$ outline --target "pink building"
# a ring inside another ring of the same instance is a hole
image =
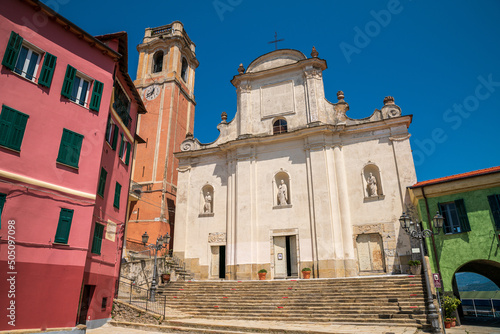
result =
[[[127,73],[127,36],[123,33],[94,38],[37,0],[9,1],[8,5],[0,6],[0,105],[0,307],[0,330],[64,328],[61,333],[68,332],[82,321],[93,328],[109,318],[119,268],[132,159],[137,113],[146,111]]]

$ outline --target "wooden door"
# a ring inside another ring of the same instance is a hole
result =
[[[282,237],[273,237],[274,247],[274,265],[275,263],[274,276],[276,278],[287,278],[287,268],[286,245],[286,237],[284,236]]]

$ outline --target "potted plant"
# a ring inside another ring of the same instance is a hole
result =
[[[302,270],[302,274],[304,279],[309,279],[311,274],[311,269],[309,268],[303,268]]]
[[[453,320],[457,320],[453,316],[453,314],[456,310],[458,306],[461,302],[459,299],[453,296],[445,296],[443,299],[443,306],[446,320],[445,321],[445,328],[449,328],[452,326]]]
[[[170,280],[170,272],[166,271],[168,272],[163,273],[161,276],[164,283],[167,282],[171,281]]]
[[[266,269],[262,269],[258,271],[259,280],[265,280],[266,278],[267,271]]]
[[[422,268],[421,261],[417,260],[411,260],[407,263],[410,267],[410,271],[412,275],[420,275],[421,273]]]

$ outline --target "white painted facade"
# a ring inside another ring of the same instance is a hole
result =
[[[322,72],[327,66],[314,50],[310,59],[297,50],[278,50],[262,56],[253,61],[246,70],[241,66],[232,81],[237,90],[237,113],[230,123],[224,114],[218,127],[221,136],[211,144],[203,144],[188,134],[176,156],[179,160],[179,169],[176,220],[174,239],[174,253],[185,261],[187,268],[199,279],[257,279],[258,270],[267,269],[269,278],[296,277],[304,267],[312,268],[314,277],[349,277],[364,274],[400,272],[401,256],[409,255],[409,238],[399,229],[399,219],[407,196],[406,187],[415,183],[416,179],[408,132],[412,116],[401,116],[401,110],[390,96],[384,99],[384,106],[365,119],[351,119],[345,114],[349,109],[342,92],[337,93],[338,103],[331,103],[325,99]],[[287,122],[286,132],[273,135],[273,126],[279,119]]]

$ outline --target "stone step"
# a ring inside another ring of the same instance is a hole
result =
[[[172,282],[163,286],[159,290],[168,306],[195,317],[212,318],[230,321],[232,319],[282,321],[292,322],[301,321],[308,322],[312,321],[341,323],[380,323],[385,322],[393,324],[409,325],[421,327],[427,324],[423,282],[421,276],[387,276],[383,277],[367,277],[347,279],[331,279],[248,281],[198,281]]]
[[[297,316],[289,317],[283,315],[263,317],[257,316],[239,315],[221,315],[211,314],[207,315],[201,314],[192,314],[193,316],[208,317],[212,319],[224,320],[229,322],[233,319],[253,321],[266,321],[297,322],[308,322],[312,323],[316,322],[320,323],[321,322],[342,323],[347,324],[382,324],[414,326],[420,328],[426,325],[425,316],[421,319],[412,318],[404,319],[400,319],[381,317],[362,318],[358,317],[354,318],[348,317],[301,317]]]

